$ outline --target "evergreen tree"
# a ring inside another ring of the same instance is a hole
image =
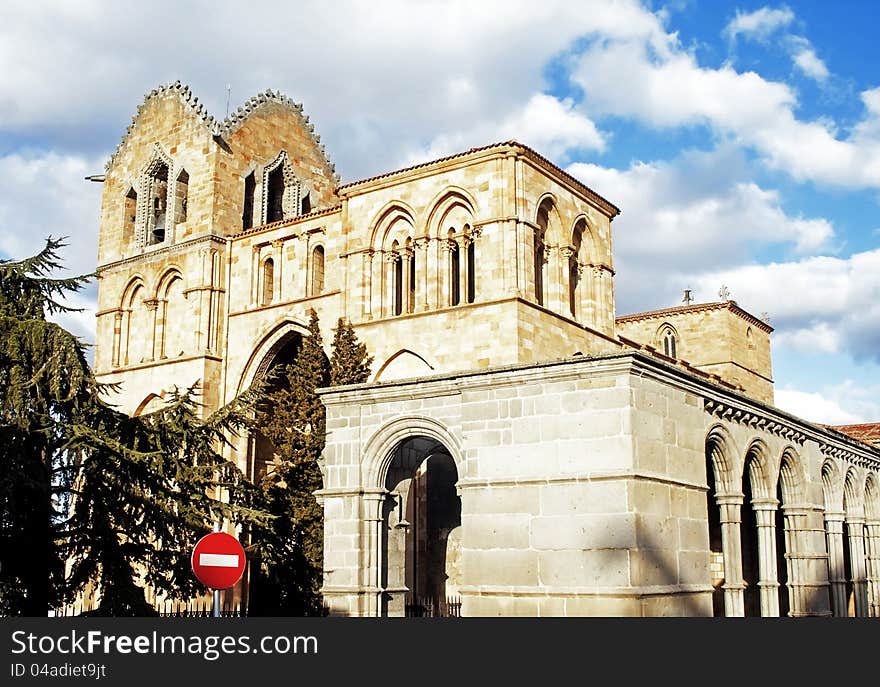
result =
[[[292,364],[279,368],[274,389],[261,405],[257,420],[261,432],[272,442],[276,456],[276,469],[263,483],[264,507],[276,517],[268,526],[254,528],[252,540],[257,544],[262,556],[262,573],[253,580],[251,612],[255,614],[314,615],[322,611],[320,591],[323,566],[323,512],[313,494],[323,485],[319,462],[325,443],[325,410],[316,391],[318,387],[366,382],[369,377],[372,358],[367,356],[367,347],[358,341],[352,326],[340,318],[334,331],[331,359],[329,363],[324,352],[317,314],[312,310],[308,334]]]
[[[63,498],[70,481],[70,471],[62,447],[67,439],[67,426],[97,390],[80,340],[46,317],[50,315],[74,310],[59,302],[65,295],[82,290],[89,276],[58,279],[48,276],[61,266],[58,256],[64,240],[49,238],[41,253],[21,261],[0,260],[0,613],[45,616],[49,608],[58,602],[64,567],[55,532],[67,502]]]
[[[90,583],[100,582],[100,607],[94,612],[101,615],[144,615],[153,613],[144,596],[144,583],[172,598],[189,598],[204,591],[190,570],[190,554],[197,540],[211,530],[213,524],[226,520],[243,525],[266,522],[269,516],[257,508],[257,493],[234,463],[221,455],[229,437],[245,425],[259,388],[237,399],[203,421],[200,417],[197,385],[182,392],[174,391],[163,408],[147,415],[131,418],[97,402],[80,423],[73,426],[68,451],[77,457],[78,468],[71,515],[64,532],[65,550],[72,562],[68,588],[79,591]]]
[[[259,429],[272,443],[276,456],[275,469],[267,476],[262,486],[266,508],[276,518],[267,526],[253,528],[252,539],[259,548],[262,559],[262,570],[254,585],[251,610],[256,614],[313,615],[321,612],[320,589],[322,581],[323,513],[313,493],[323,485],[319,462],[325,439],[325,410],[315,390],[328,384],[331,371],[324,350],[317,314],[312,309],[308,332],[293,363],[276,370],[281,382],[268,396],[258,412]]]
[[[265,523],[270,516],[256,508],[257,496],[236,466],[221,455],[227,435],[245,425],[260,386],[202,422],[194,388],[173,395],[165,408],[144,417],[126,417],[99,399],[104,389],[94,381],[81,341],[46,317],[69,309],[59,299],[82,288],[88,278],[54,279],[47,275],[61,267],[57,254],[64,242],[50,238],[42,252],[24,261],[0,261],[0,614],[45,616],[50,608],[91,584],[101,589],[101,613],[130,615],[148,612],[140,579],[172,596],[185,597],[197,590],[189,568],[189,554],[196,539],[222,518],[245,523]],[[69,562],[71,574],[66,581],[63,574]]]
[[[370,369],[373,359],[368,353],[366,345],[358,341],[352,324],[340,317],[334,332],[330,365],[330,386],[364,383],[369,379]]]

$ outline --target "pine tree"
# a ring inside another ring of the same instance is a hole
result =
[[[0,260],[0,613],[45,616],[50,607],[58,602],[64,567],[56,535],[66,502],[66,490],[70,482],[70,471],[62,447],[67,439],[67,426],[97,390],[88,365],[83,344],[72,334],[46,318],[50,315],[74,310],[60,303],[65,295],[82,290],[89,276],[58,279],[48,276],[62,265],[57,257],[64,240],[49,238],[41,253],[21,261]]]
[[[373,359],[368,353],[366,345],[358,341],[352,324],[340,317],[334,332],[330,365],[330,386],[364,383],[369,379],[370,369]]]

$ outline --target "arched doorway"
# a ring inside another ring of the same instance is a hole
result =
[[[461,501],[456,490],[458,471],[454,460],[442,443],[428,436],[412,436],[400,442],[393,450],[384,485],[387,492],[382,513],[382,561],[380,573],[380,583],[383,589],[380,612],[384,616],[441,616],[458,615],[458,597],[461,521]]]

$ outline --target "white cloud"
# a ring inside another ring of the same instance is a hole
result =
[[[479,121],[470,128],[436,136],[426,148],[410,155],[404,160],[403,164],[411,164],[436,158],[475,146],[497,141],[514,139],[528,145],[553,158],[560,158],[574,148],[602,151],[605,147],[605,139],[591,120],[575,110],[573,102],[569,99],[560,99],[544,94],[535,94],[518,110],[512,113],[501,122]]]
[[[781,409],[803,419],[812,422],[826,424],[848,424],[866,421],[863,416],[844,409],[837,401],[827,398],[823,394],[815,392],[807,392],[790,389],[777,389],[774,395],[775,405]]]
[[[773,337],[775,347],[785,348],[804,353],[813,353],[836,354],[840,352],[842,344],[841,337],[842,333],[833,327],[827,322],[813,322],[807,326],[776,332]]]
[[[729,62],[716,68],[699,65],[696,54],[681,48],[674,34],[667,34],[666,51],[658,51],[640,37],[594,41],[580,54],[573,69],[572,79],[585,93],[583,108],[594,119],[608,115],[632,118],[648,126],[659,129],[698,125],[709,127],[716,135],[756,150],[769,168],[786,172],[795,179],[851,188],[880,188],[880,114],[875,89],[861,93],[865,109],[862,119],[850,130],[841,132],[828,119],[802,120],[795,115],[799,102],[795,91],[785,83],[770,81],[753,72],[739,72]],[[822,78],[824,63],[804,52],[809,43],[795,37],[790,45],[800,45],[801,69],[811,70],[812,78]]]
[[[0,224],[0,256],[9,259],[19,259],[33,255],[43,248],[46,236],[68,236],[67,246],[60,251],[60,258],[66,269],[54,276],[92,273],[95,269],[97,256],[97,231],[99,220],[101,186],[84,180],[86,174],[98,172],[103,168],[100,158],[89,159],[82,156],[47,153],[31,156],[16,154],[0,157]],[[84,291],[69,298],[66,304],[85,310],[81,313],[58,314],[54,319],[88,342],[94,341],[94,313],[96,309],[96,288],[94,283]]]
[[[701,299],[712,293],[723,283],[730,287],[733,299],[752,312],[768,311],[771,315],[778,346],[802,351],[811,344],[817,351],[846,351],[858,359],[880,361],[880,249],[853,254],[846,258],[815,256],[796,261],[748,265],[726,270],[704,272],[693,280],[696,296]]]
[[[796,38],[792,52],[792,57],[795,67],[801,71],[804,75],[820,83],[825,82],[830,75],[829,71],[823,60],[818,57],[813,47],[804,39],[800,38]]]
[[[798,251],[809,252],[825,248],[834,236],[834,228],[828,220],[788,214],[783,208],[777,191],[760,187],[748,179],[749,170],[744,156],[729,145],[709,152],[689,152],[670,162],[633,163],[629,168],[621,170],[584,163],[571,164],[567,170],[623,209],[621,216],[614,221],[615,266],[619,276],[615,279],[620,313],[643,307],[665,307],[673,303],[656,300],[680,297],[681,289],[696,285],[695,278],[708,270],[719,271],[741,265],[749,260],[760,245],[786,244]],[[713,293],[722,282],[714,282]]]
[[[385,171],[415,149],[423,148],[440,132],[468,131],[484,122],[500,124],[545,88],[545,65],[579,37],[635,38],[662,50],[666,37],[659,19],[636,0],[593,0],[574,4],[565,0],[486,2],[433,0],[418,3],[396,0],[381,3],[305,1],[291,4],[268,2],[191,4],[158,0],[150,3],[18,3],[5,8],[0,40],[0,127],[8,132],[47,133],[67,141],[99,140],[101,149],[113,148],[144,93],[161,81],[184,80],[215,115],[224,115],[226,82],[232,84],[232,105],[268,87],[279,89],[303,103],[346,180]]]
[[[723,32],[730,40],[735,40],[738,36],[742,36],[759,40],[766,40],[776,31],[791,24],[795,17],[793,12],[789,7],[772,8],[765,6],[751,12],[744,12],[737,10],[735,18],[728,23]]]

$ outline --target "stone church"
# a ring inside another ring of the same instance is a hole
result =
[[[342,184],[302,106],[271,90],[255,97],[223,121],[212,118],[187,87],[176,82],[149,92],[105,170],[99,244],[99,301],[94,365],[100,381],[122,384],[112,401],[131,414],[154,410],[169,390],[201,380],[206,408],[214,410],[296,355],[313,309],[328,342],[338,317],[349,319],[375,359],[370,383],[320,390],[327,412],[328,439],[322,462],[323,488],[315,494],[325,513],[324,600],[332,615],[401,616],[412,599],[431,599],[441,613],[446,598],[458,598],[464,616],[769,616],[880,615],[880,450],[857,431],[815,425],[774,408],[769,326],[728,299],[618,317],[614,304],[612,224],[620,209],[529,147],[512,141],[478,147],[437,160]],[[254,479],[272,469],[271,445],[257,435],[241,439],[232,457]]]

